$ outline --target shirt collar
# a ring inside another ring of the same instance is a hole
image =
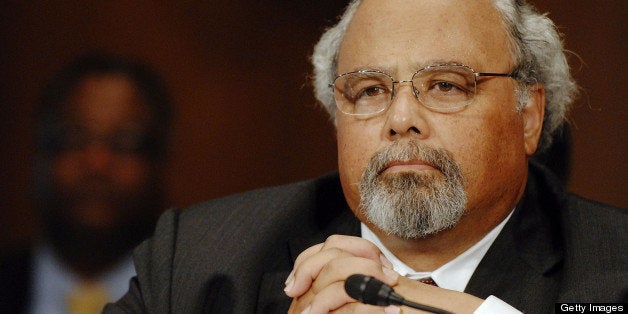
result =
[[[436,282],[439,287],[463,292],[465,288],[475,270],[486,253],[505,225],[512,215],[512,212],[499,224],[488,233],[478,242],[452,260],[432,272],[417,272],[400,260],[386,248],[377,236],[363,223],[361,225],[361,237],[374,243],[391,262],[395,271],[408,278],[417,280],[423,278],[430,277]]]
[[[31,307],[33,313],[65,313],[65,296],[80,282],[80,278],[71,271],[57,256],[49,245],[40,245],[35,251],[34,257],[33,288],[31,299],[33,301]],[[135,270],[131,256],[125,258],[117,265],[96,280],[104,285],[111,300],[114,301],[122,297],[128,289],[129,281],[135,274]]]

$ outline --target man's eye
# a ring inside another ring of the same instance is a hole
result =
[[[360,98],[364,96],[373,97],[386,93],[386,89],[382,87],[374,86],[363,89],[357,96]]]
[[[462,89],[457,86],[457,85],[450,82],[442,81],[444,82],[438,82],[432,86],[434,86],[433,88],[437,89],[440,92],[446,93],[453,92],[460,90],[461,91]]]

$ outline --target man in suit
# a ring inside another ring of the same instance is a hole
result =
[[[98,54],[82,56],[64,67],[46,86],[41,101],[35,168],[35,202],[44,232],[41,240],[33,247],[17,252],[3,254],[0,258],[0,313],[99,313],[105,303],[118,299],[126,291],[129,280],[135,273],[130,254],[133,248],[150,234],[164,205],[160,170],[166,150],[166,138],[170,117],[170,102],[160,78],[143,64],[116,56]]]
[[[559,37],[552,22],[524,1],[403,0],[365,0],[351,2],[338,24],[324,33],[313,54],[316,95],[336,122],[339,160],[339,172],[301,183],[250,192],[204,203],[182,211],[168,211],[160,220],[154,237],[137,248],[135,258],[138,275],[131,283],[130,292],[104,312],[194,313],[198,312],[221,313],[400,313],[399,306],[378,307],[359,303],[344,292],[344,281],[356,272],[380,279],[409,300],[457,313],[552,313],[556,302],[625,302],[628,282],[626,211],[580,198],[566,192],[562,183],[550,170],[530,159],[538,151],[547,150],[573,99],[575,89]]]

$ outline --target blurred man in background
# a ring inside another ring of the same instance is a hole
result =
[[[57,74],[45,88],[40,107],[35,168],[35,204],[41,219],[43,234],[42,241],[31,249],[2,255],[0,262],[0,313],[99,313],[106,302],[119,298],[128,287],[128,280],[136,273],[130,257],[131,249],[150,234],[158,216],[164,207],[161,172],[166,150],[171,113],[170,101],[162,80],[145,65],[115,56],[88,55],[74,61]]]

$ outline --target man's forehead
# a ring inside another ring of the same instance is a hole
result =
[[[438,0],[399,1],[395,0],[379,1],[366,0],[358,8],[348,28],[340,48],[339,67],[340,72],[356,70],[360,67],[376,67],[383,70],[396,67],[400,61],[405,66],[417,69],[429,64],[446,63],[462,63],[482,69],[489,60],[509,58],[504,52],[509,52],[507,34],[499,13],[490,1]],[[486,62],[475,62],[479,60],[486,60]],[[348,60],[350,64],[343,64]]]
[[[96,75],[85,78],[74,88],[68,97],[61,113],[66,124],[70,124],[88,129],[138,128],[146,124],[150,116],[148,106],[131,80],[124,76],[118,75]]]

